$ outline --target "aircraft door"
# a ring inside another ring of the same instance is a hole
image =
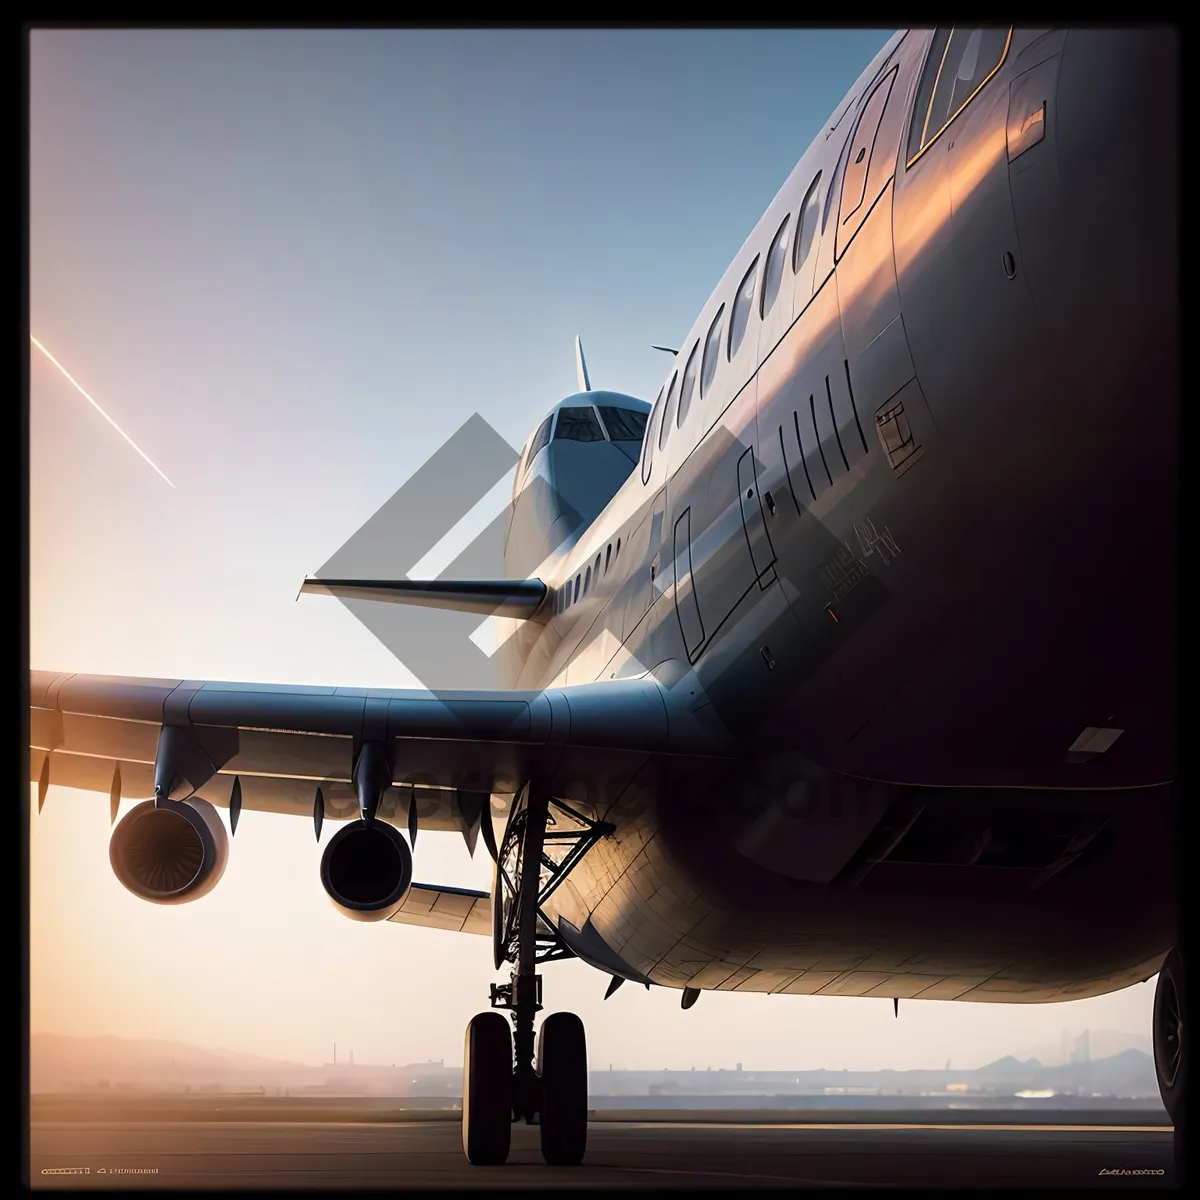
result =
[[[749,472],[750,482],[739,492],[755,439],[756,382],[752,379],[678,468],[672,479],[672,495],[680,516],[687,511],[687,523],[672,526],[674,537],[681,539],[686,528],[692,588],[699,613],[703,615],[703,641],[693,655],[708,654],[706,647],[720,636],[729,616],[750,593],[756,599],[760,593],[759,576],[775,558],[762,525],[752,467]],[[681,610],[686,639],[691,615]],[[753,558],[748,529],[756,529]],[[681,606],[687,598],[685,588],[678,599]],[[744,495],[746,488],[755,492],[747,501]],[[743,502],[753,506],[743,515]]]
[[[1035,310],[1021,254],[1011,196],[1007,136],[1010,92],[1009,31],[1003,28],[939,28],[923,71],[909,142],[903,189],[897,191],[896,250],[906,331],[930,413],[951,451],[970,467],[965,477],[980,503],[978,535],[992,562],[1001,561],[1006,548],[993,539],[1011,536],[1017,540],[1044,518],[1040,482],[1060,489],[1063,465],[1056,455],[1063,441],[1045,435],[1065,410],[1046,372],[1047,336]]]
[[[753,565],[761,587],[767,586],[775,577],[771,569],[775,560],[775,554],[764,518],[762,502],[756,476],[753,448],[748,448],[740,457],[737,464],[739,497],[742,519]]]
[[[917,375],[901,315],[893,241],[894,182],[905,123],[906,100],[914,84],[925,43],[911,33],[900,43],[891,62],[866,97],[848,146],[841,185],[836,243],[838,300],[845,346],[844,364],[832,363],[827,391],[832,405],[841,409],[836,422],[845,429],[842,440],[847,457],[870,454],[873,426],[891,399]]]
[[[663,557],[666,492],[665,488],[659,491],[632,537],[629,552],[636,556],[637,567],[632,569],[623,616],[623,638],[628,638],[664,589]]]
[[[894,168],[895,145],[878,136],[897,75],[897,67],[892,67],[876,85],[864,104],[848,150],[843,174],[835,255],[840,257],[845,247],[863,222],[886,181],[880,182],[883,175],[890,179]]]
[[[704,641],[704,627],[692,578],[690,531],[690,507],[685,509],[675,523],[673,552],[674,558],[675,607],[689,661],[693,661]]]

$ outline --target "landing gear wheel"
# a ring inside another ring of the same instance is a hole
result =
[[[573,1012],[552,1013],[543,1021],[539,1035],[537,1061],[541,1084],[540,1137],[543,1159],[550,1165],[575,1166],[582,1161],[586,1148],[587,1126],[588,1081],[585,1032],[582,1021]]]
[[[1179,1123],[1183,1119],[1186,1102],[1188,1048],[1185,1028],[1186,996],[1182,957],[1177,949],[1171,949],[1161,967],[1156,988],[1153,1011],[1153,1047],[1157,1079],[1163,1103],[1174,1122]]]
[[[486,1012],[477,1015],[469,1022],[465,1036],[464,1059],[462,1141],[466,1158],[474,1165],[500,1165],[506,1162],[510,1148],[512,1113],[513,1052],[512,1035],[508,1021],[500,1012]]]
[[[1184,1185],[1185,1147],[1187,1132],[1187,1098],[1188,1036],[1186,1028],[1186,988],[1183,959],[1177,948],[1173,948],[1168,954],[1160,970],[1155,994],[1153,1012],[1153,1043],[1155,1067],[1161,1098],[1174,1126],[1175,1185],[1180,1188]]]

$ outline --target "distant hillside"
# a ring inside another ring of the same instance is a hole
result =
[[[1035,1057],[1044,1064],[1060,1064],[1069,1061],[1075,1049],[1075,1044],[1086,1031],[1089,1057],[1096,1060],[1111,1057],[1129,1049],[1136,1049],[1152,1055],[1152,1039],[1149,1031],[1136,1033],[1107,1029],[1087,1029],[1089,1030],[1064,1031],[1061,1038],[1047,1039],[1032,1046],[1018,1057]]]
[[[286,1075],[298,1075],[312,1071],[311,1067],[233,1051],[206,1049],[178,1041],[108,1037],[82,1038],[51,1034],[34,1034],[30,1040],[31,1090],[35,1092],[68,1090],[100,1083],[130,1083],[145,1086],[185,1086],[202,1081],[219,1082],[246,1072],[264,1074],[274,1078]]]
[[[392,1066],[327,1067],[277,1060],[244,1052],[203,1048],[177,1041],[107,1037],[82,1038],[51,1034],[34,1034],[30,1040],[31,1091],[38,1093],[129,1087],[175,1091],[187,1089],[216,1090],[302,1089],[328,1086],[331,1078],[343,1079],[349,1074],[361,1084],[396,1089],[411,1088],[415,1079],[439,1067],[421,1063]]]
[[[268,1068],[305,1068],[305,1064],[277,1060],[244,1052],[221,1049],[206,1049],[182,1042],[158,1039],[128,1039],[111,1036],[84,1038],[53,1034],[35,1034],[31,1039],[31,1057],[48,1062],[65,1058],[101,1065],[116,1063],[161,1066]]]

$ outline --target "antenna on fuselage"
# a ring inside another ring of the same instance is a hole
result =
[[[591,391],[589,378],[580,337],[577,335],[575,340],[576,360],[578,382],[580,392]]]

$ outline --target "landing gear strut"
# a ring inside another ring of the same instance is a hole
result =
[[[506,960],[514,964],[510,983],[491,987],[491,1007],[510,1012],[514,1028],[511,1034],[499,1011],[478,1014],[468,1026],[464,1067],[463,1146],[469,1161],[478,1165],[497,1165],[507,1160],[513,1120],[539,1125],[542,1155],[552,1165],[577,1165],[584,1157],[587,1129],[587,1069],[585,1029],[575,1013],[553,1013],[545,1018],[535,1044],[534,1019],[542,1007],[541,977],[535,969],[540,963],[573,956],[541,909],[544,902],[572,867],[610,827],[589,820],[544,792],[536,782],[527,785],[515,803],[497,856],[493,906],[494,959],[497,968]],[[553,857],[551,849],[566,850],[561,858]]]

